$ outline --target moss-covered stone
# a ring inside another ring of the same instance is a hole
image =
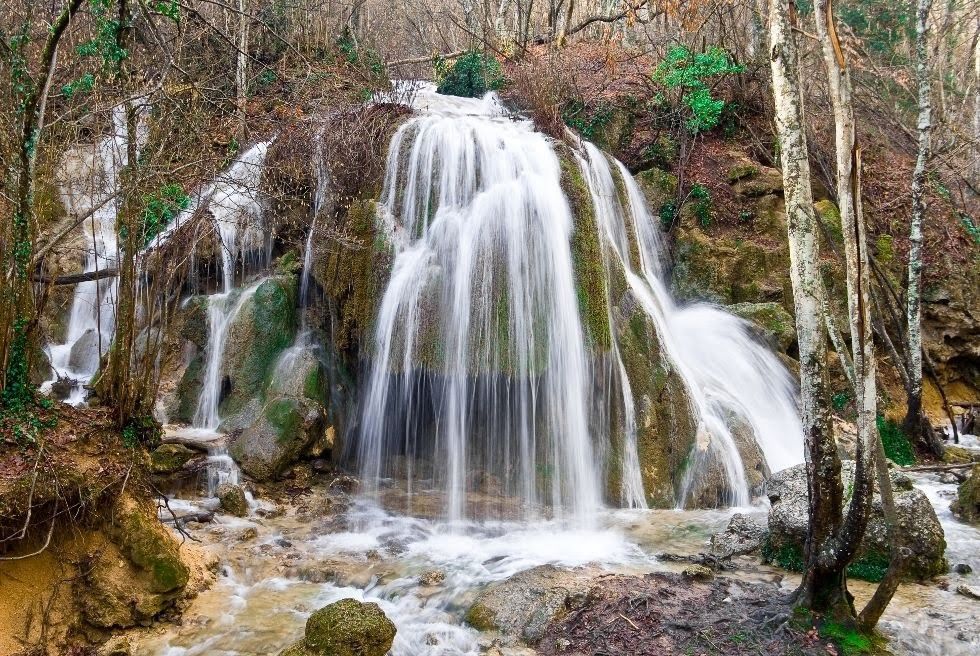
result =
[[[258,285],[252,296],[243,303],[229,329],[225,351],[224,367],[228,377],[229,391],[221,406],[221,417],[228,417],[242,411],[250,400],[262,396],[269,375],[281,352],[292,343],[297,327],[296,306],[297,280],[295,275],[281,275],[268,278]]]
[[[727,310],[740,317],[752,323],[761,337],[784,353],[788,352],[796,341],[795,320],[780,304],[773,302],[766,303],[741,303],[728,306]]]
[[[222,483],[215,492],[222,509],[231,514],[238,517],[245,517],[248,513],[248,501],[243,486],[228,483]]]
[[[150,591],[160,593],[170,592],[183,588],[187,583],[190,572],[179,556],[178,546],[171,534],[161,525],[156,516],[155,509],[143,506],[131,499],[122,501],[121,508],[114,521],[110,533],[113,539],[125,556],[148,576]]]
[[[814,202],[814,207],[818,219],[826,232],[836,244],[843,244],[843,238],[841,216],[839,210],[833,202],[827,199]]]
[[[577,296],[584,327],[595,349],[601,351],[608,350],[610,343],[605,282],[606,277],[603,262],[603,257],[592,199],[587,184],[577,163],[568,152],[560,151],[561,175],[561,185],[567,196],[573,216],[573,229],[571,245]]]
[[[168,444],[159,445],[150,455],[150,471],[155,474],[167,474],[175,472],[179,470],[192,458],[196,455],[194,451],[183,445],[179,444]]]
[[[376,603],[363,603],[353,599],[343,599],[326,606],[313,613],[307,620],[303,646],[311,653],[326,656],[384,656],[390,649],[396,633],[396,627]]]
[[[638,184],[652,212],[657,213],[663,205],[670,202],[674,202],[676,198],[678,181],[676,176],[658,168],[651,168],[635,174],[634,178]]]
[[[972,523],[980,523],[980,464],[974,466],[970,475],[958,488],[958,495],[951,505],[951,511],[964,521]]]
[[[257,480],[268,480],[278,478],[318,439],[323,435],[324,409],[319,403],[305,398],[278,397],[268,401],[255,421],[234,437],[229,446],[229,452],[243,470]]]

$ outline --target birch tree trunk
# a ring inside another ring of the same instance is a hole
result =
[[[779,140],[787,216],[790,262],[800,357],[801,399],[809,498],[809,529],[805,547],[805,574],[795,597],[798,604],[820,611],[850,609],[844,574],[844,566],[836,556],[837,536],[842,524],[843,490],[840,476],[841,464],[831,432],[826,377],[827,333],[823,317],[824,299],[819,267],[819,232],[813,204],[796,36],[794,32],[795,11],[791,12],[790,0],[771,0],[769,17],[770,53],[776,129]]]
[[[835,115],[835,137],[837,172],[837,188],[845,250],[849,318],[852,338],[853,382],[858,419],[855,477],[852,496],[841,540],[840,558],[850,560],[864,534],[870,510],[873,491],[871,466],[873,462],[878,480],[891,549],[889,571],[859,618],[863,629],[871,631],[898,588],[905,559],[899,548],[899,525],[884,450],[876,425],[876,367],[873,350],[873,326],[871,320],[870,269],[866,246],[865,224],[862,210],[860,150],[857,143],[849,69],[836,33],[831,0],[817,0],[814,5],[817,32],[822,48]]]
[[[905,350],[908,367],[907,411],[904,428],[920,442],[929,428],[922,411],[922,396],[923,374],[921,324],[921,286],[923,226],[926,209],[924,194],[925,188],[926,167],[930,156],[932,112],[931,101],[931,73],[929,65],[927,22],[933,0],[918,0],[916,27],[916,74],[918,85],[918,116],[917,120],[918,152],[911,183],[912,207],[909,242],[908,280],[906,302],[906,321],[907,325]]]
[[[830,97],[834,111],[837,191],[845,254],[848,310],[851,339],[858,435],[855,457],[855,475],[852,494],[845,524],[842,528],[838,557],[849,562],[855,553],[866,528],[872,500],[872,482],[869,455],[878,436],[876,422],[876,369],[873,351],[873,334],[870,316],[870,267],[867,254],[865,228],[861,203],[860,170],[860,150],[857,144],[849,70],[837,36],[830,0],[817,0],[814,4],[815,25],[828,75]]]

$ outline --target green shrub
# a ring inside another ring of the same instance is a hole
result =
[[[493,56],[477,51],[468,51],[459,57],[451,65],[442,59],[436,60],[435,67],[436,76],[439,81],[437,89],[438,93],[463,97],[481,97],[489,91],[498,90],[503,86],[504,79],[500,64]]]
[[[914,451],[908,438],[896,422],[886,419],[880,414],[877,418],[877,425],[886,456],[895,463],[902,466],[908,466],[915,463]]]
[[[675,203],[671,202],[666,202],[661,207],[659,211],[659,215],[661,226],[664,231],[669,231],[673,225],[677,214],[677,209]]]
[[[690,197],[694,199],[693,206],[694,215],[698,220],[701,226],[706,228],[710,225],[712,217],[712,204],[710,192],[704,185],[695,183],[690,190]]]
[[[594,141],[597,134],[608,124],[612,116],[612,108],[603,102],[594,107],[589,107],[579,100],[573,100],[566,105],[562,112],[562,119],[567,126],[573,129],[584,139]]]
[[[686,123],[689,130],[694,133],[711,129],[718,125],[725,102],[714,97],[708,83],[711,79],[741,72],[745,67],[734,64],[729,54],[723,48],[713,47],[700,54],[695,54],[683,46],[676,46],[669,51],[666,58],[655,68],[652,79],[670,89],[681,89],[682,93],[681,99],[691,112],[691,116]]]

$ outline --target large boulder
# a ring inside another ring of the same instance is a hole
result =
[[[280,652],[280,656],[384,656],[390,650],[396,634],[396,627],[376,603],[364,603],[348,598],[330,604],[314,612],[307,620],[304,638]]]
[[[216,495],[222,509],[231,514],[238,517],[243,517],[247,515],[249,510],[247,497],[242,486],[229,483],[223,483],[216,489]]]
[[[306,451],[324,435],[324,410],[320,404],[308,399],[285,397],[277,397],[268,401],[262,409],[256,421],[233,437],[228,450],[242,470],[257,480],[269,480],[278,478]]]
[[[558,620],[569,612],[584,605],[591,589],[590,576],[585,570],[562,570],[549,564],[521,572],[503,581],[492,584],[481,592],[466,614],[465,619],[468,624],[481,631],[496,631],[507,637],[533,645],[543,637],[549,625]]]
[[[170,474],[178,471],[189,461],[197,455],[197,452],[181,444],[171,443],[167,443],[159,446],[154,451],[150,453],[150,471],[154,474]]]
[[[768,533],[763,541],[763,555],[766,561],[793,570],[800,570],[803,566],[803,550],[808,528],[808,497],[805,465],[801,464],[774,474],[765,487],[771,504],[768,520]],[[935,512],[924,493],[911,487],[911,481],[903,473],[897,472],[892,474],[896,510],[898,515],[900,546],[907,548],[910,554],[906,566],[905,576],[910,579],[924,580],[947,572],[944,534]],[[880,580],[889,564],[890,544],[880,496],[876,489],[872,504],[872,512],[865,535],[857,554],[848,571],[851,576],[868,580]],[[842,476],[845,490],[851,489],[854,475],[854,461],[843,461]]]
[[[971,474],[958,488],[958,495],[951,505],[951,511],[964,521],[972,523],[980,523],[980,463],[973,466]]]

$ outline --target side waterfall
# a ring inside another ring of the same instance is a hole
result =
[[[550,506],[554,515],[587,518],[600,508],[607,447],[597,437],[596,397],[602,359],[591,352],[579,310],[571,245],[573,214],[561,183],[561,165],[549,139],[503,111],[493,93],[480,100],[443,97],[423,88],[414,102],[421,114],[401,127],[392,140],[377,220],[393,256],[390,279],[378,306],[372,340],[368,346],[369,370],[362,391],[357,457],[366,486],[407,474],[409,490],[426,486],[446,493],[445,508],[450,521],[466,518],[481,476],[491,478],[502,493],[520,499],[524,516],[536,516],[538,506]],[[722,467],[733,504],[746,505],[751,498],[734,434],[735,426],[748,426],[773,470],[802,461],[802,438],[791,379],[776,357],[752,338],[744,321],[708,305],[676,307],[663,280],[659,230],[630,174],[588,143],[576,154],[594,205],[607,276],[618,266],[634,296],[659,333],[663,357],[682,378],[697,427],[697,440],[678,500],[681,504],[698,475],[710,467]],[[636,440],[636,408],[626,368],[614,337],[608,354],[622,404],[621,504],[632,507],[646,507]],[[614,175],[622,180],[625,198],[619,199]],[[631,240],[639,254],[637,264],[630,261]]]
[[[119,187],[119,175],[127,162],[126,107],[121,105],[112,110],[112,131],[103,137],[88,152],[84,150],[67,152],[61,167],[61,194],[69,216],[80,217],[91,212],[91,217],[83,222],[84,248],[89,249],[83,271],[87,273],[115,268],[118,254],[116,231],[117,202],[114,197]],[[44,383],[41,390],[48,391],[58,379],[73,380],[67,402],[77,406],[85,397],[84,387],[98,371],[101,358],[108,349],[114,336],[115,312],[118,278],[114,276],[76,284],[64,342],[47,346],[54,378]]]

